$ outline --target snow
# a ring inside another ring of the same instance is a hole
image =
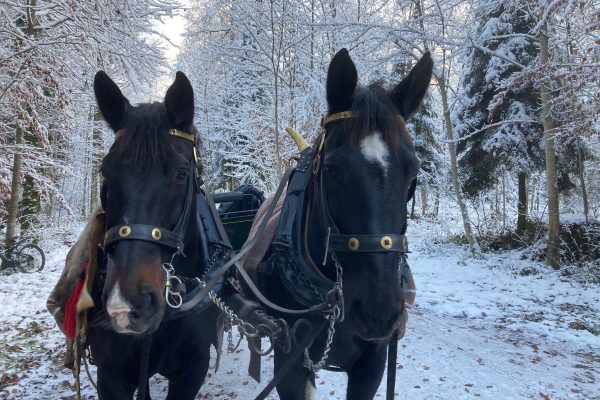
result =
[[[408,234],[411,241],[410,263],[418,287],[417,302],[410,315],[406,336],[400,341],[397,368],[396,394],[398,399],[540,399],[600,399],[600,292],[596,286],[585,286],[569,280],[541,263],[521,259],[521,251],[486,254],[477,258],[470,257],[467,248],[448,242],[438,222],[411,221]],[[63,337],[45,308],[46,298],[61,272],[67,246],[46,247],[48,258],[46,269],[40,273],[0,275],[0,399],[72,399],[74,394],[72,374],[61,367]],[[247,374],[248,349],[243,345],[233,354],[224,353],[219,371],[210,371],[198,399],[253,399],[272,376],[272,361],[270,357],[263,361],[263,383],[257,384]],[[318,399],[345,399],[345,374],[319,372],[316,382]],[[151,392],[154,399],[165,399],[167,386],[161,376],[151,380]],[[84,399],[95,399],[95,393],[86,376],[82,374]],[[385,399],[385,378],[375,398]],[[276,393],[269,399],[277,399]]]

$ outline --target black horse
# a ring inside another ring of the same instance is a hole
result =
[[[426,53],[405,79],[388,92],[377,83],[357,88],[357,71],[346,49],[335,54],[329,67],[326,87],[329,110],[323,121],[324,131],[312,148],[302,153],[296,171],[291,178],[277,233],[264,261],[259,268],[258,281],[270,300],[288,308],[301,309],[326,301],[333,287],[341,288],[343,301],[330,311],[328,323],[321,315],[307,318],[315,328],[320,330],[305,355],[298,357],[298,349],[287,354],[275,348],[275,375],[283,375],[276,388],[282,400],[315,399],[314,371],[326,366],[346,372],[348,376],[347,399],[365,400],[373,398],[382,379],[390,337],[399,326],[404,312],[406,260],[407,203],[414,194],[419,165],[412,142],[405,128],[405,121],[420,105],[430,82],[433,65],[430,55]],[[299,320],[281,313],[291,326]]]
[[[197,155],[198,138],[193,124],[194,104],[192,86],[183,73],[178,72],[174,83],[167,91],[164,102],[132,106],[112,80],[102,71],[95,76],[94,88],[98,105],[103,117],[115,133],[115,141],[102,162],[101,170],[104,180],[100,199],[106,214],[105,273],[100,272],[95,298],[97,307],[91,313],[88,340],[98,373],[97,387],[99,398],[108,400],[131,399],[136,389],[143,384],[142,392],[148,392],[144,363],[147,367],[147,378],[158,372],[168,379],[168,399],[177,400],[194,399],[207,373],[211,343],[217,343],[216,329],[219,312],[214,305],[204,302],[188,312],[179,314],[165,303],[177,306],[180,299],[172,292],[186,285],[194,285],[191,278],[205,276],[207,267],[219,260],[219,234],[209,237],[215,228],[210,212],[202,214],[197,210],[207,210],[206,198],[200,187],[200,165]],[[181,278],[182,284],[173,277],[173,273]],[[149,355],[146,363],[143,352]]]

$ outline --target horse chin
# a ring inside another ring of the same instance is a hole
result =
[[[357,334],[359,338],[365,341],[370,342],[379,342],[384,341],[390,338],[394,330],[393,329],[388,332],[384,334],[382,334],[374,332],[364,332],[357,331]]]
[[[377,321],[366,319],[352,318],[355,332],[360,339],[370,342],[377,342],[389,339],[397,327],[400,325],[401,321],[402,311],[395,313],[388,321]]]

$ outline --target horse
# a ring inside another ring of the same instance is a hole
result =
[[[106,238],[104,243],[105,273],[99,272],[94,297],[97,306],[91,311],[87,339],[93,361],[97,366],[97,391],[100,399],[116,400],[133,398],[136,389],[148,397],[148,378],[158,372],[168,379],[168,400],[195,399],[209,368],[210,345],[218,342],[217,326],[220,312],[209,300],[187,312],[178,314],[174,308],[181,304],[183,286],[193,285],[193,278],[205,276],[209,268],[220,259],[219,236],[207,237],[215,227],[210,212],[200,216],[199,209],[207,210],[206,198],[201,188],[201,166],[198,154],[199,137],[193,124],[194,98],[191,83],[182,72],[177,72],[175,81],[167,90],[163,103],[155,102],[132,106],[119,88],[104,71],[99,71],[94,78],[94,91],[101,115],[115,133],[115,140],[101,163],[102,176],[101,202],[106,214]]]
[[[315,399],[315,372],[324,367],[348,373],[347,400],[366,400],[375,396],[385,369],[386,353],[393,334],[405,319],[406,276],[407,268],[406,255],[407,203],[414,195],[419,164],[412,141],[405,127],[405,122],[417,109],[426,93],[432,75],[433,63],[429,53],[425,53],[404,79],[389,91],[378,82],[362,87],[357,86],[358,76],[356,68],[347,50],[343,49],[334,55],[329,67],[326,84],[327,114],[322,121],[323,130],[312,147],[302,152],[295,171],[288,183],[288,189],[277,232],[257,272],[259,286],[270,301],[291,309],[300,309],[328,302],[332,305],[330,294],[337,290],[342,297],[324,318],[320,315],[303,316],[313,327],[312,340],[306,349],[299,349],[297,341],[292,352],[284,352],[275,347],[274,366],[277,393],[282,400]],[[280,313],[290,326],[299,326],[300,317]]]

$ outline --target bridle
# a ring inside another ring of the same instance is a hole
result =
[[[107,249],[121,241],[134,240],[139,240],[154,243],[168,248],[173,251],[173,255],[178,254],[185,256],[184,252],[184,240],[185,230],[189,221],[191,213],[194,193],[200,190],[202,184],[201,177],[202,169],[196,146],[196,135],[175,129],[169,129],[168,134],[185,140],[191,142],[193,149],[193,156],[190,162],[190,172],[187,178],[187,182],[186,197],[182,212],[174,228],[170,229],[158,226],[138,223],[132,224],[120,224],[107,229],[104,243],[104,247]],[[117,138],[125,134],[124,130],[120,130],[115,134]]]
[[[359,113],[352,111],[344,111],[329,115],[323,118],[321,125],[323,129],[318,142],[319,142],[314,159],[313,170],[315,189],[319,188],[317,200],[325,217],[324,225],[327,229],[325,244],[325,252],[323,261],[323,265],[326,264],[328,255],[330,251],[350,253],[363,252],[394,252],[403,255],[409,252],[407,239],[405,235],[398,233],[353,234],[342,234],[332,217],[329,209],[326,192],[324,187],[323,170],[322,165],[324,161],[323,157],[326,137],[328,133],[327,126],[332,123],[346,119],[357,117]],[[403,117],[399,115],[398,116],[403,122]]]

